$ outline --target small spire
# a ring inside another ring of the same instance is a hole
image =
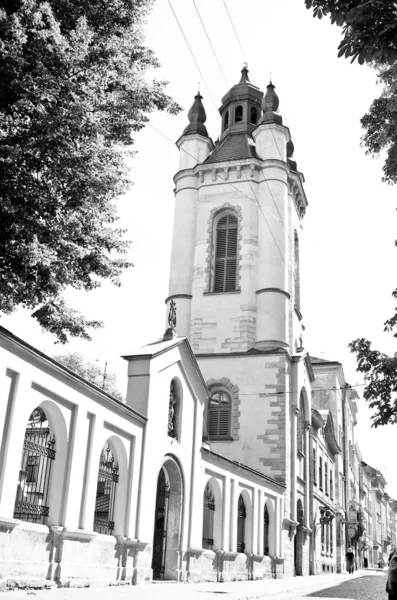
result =
[[[247,63],[244,63],[241,72],[241,77],[239,83],[239,85],[250,81],[248,74],[249,72]]]
[[[275,87],[271,80],[267,87],[267,91],[265,95],[262,100],[262,105],[263,115],[260,121],[261,123],[266,122],[276,122],[282,124],[282,119],[281,115],[277,112],[279,105],[279,99],[275,91]]]
[[[188,112],[189,125],[185,129],[183,133],[185,135],[197,133],[208,137],[208,133],[206,128],[204,124],[206,120],[206,113],[204,107],[202,103],[202,97],[199,90],[196,96],[195,95],[194,101],[191,107]]]

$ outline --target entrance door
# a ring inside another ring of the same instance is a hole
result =
[[[170,490],[167,481],[164,468],[162,468],[159,474],[157,489],[155,516],[155,525],[153,545],[153,557],[152,561],[153,577],[155,579],[164,579],[167,538],[168,512]]]

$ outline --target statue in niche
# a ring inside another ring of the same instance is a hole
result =
[[[169,404],[168,427],[168,436],[176,438],[175,423],[176,399],[174,382],[172,381],[170,386],[169,399]]]

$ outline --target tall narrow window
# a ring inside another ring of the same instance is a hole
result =
[[[45,519],[49,516],[48,496],[52,464],[55,458],[55,436],[51,436],[46,415],[39,406],[31,414],[26,428],[21,461],[21,466],[14,510],[14,518],[35,523],[45,524]]]
[[[317,449],[313,448],[313,481],[315,485],[317,482],[316,464],[316,450]]]
[[[328,464],[326,461],[324,464],[324,481],[325,493],[328,494]]]
[[[333,525],[332,518],[329,525],[330,533],[329,531],[330,539],[330,550],[331,556],[333,553]]]
[[[244,501],[242,495],[240,494],[238,502],[238,512],[237,535],[237,552],[243,553],[245,550],[245,531],[246,513],[246,509]]]
[[[334,494],[333,491],[333,472],[330,468],[330,497],[332,501],[333,499]]]
[[[204,492],[203,505],[203,522],[202,545],[203,549],[212,549],[214,544],[214,524],[215,502],[215,498],[210,486],[207,484]]]
[[[230,424],[231,402],[230,395],[223,391],[215,391],[209,400],[208,413],[208,434],[210,439],[223,438],[229,438],[230,434]]]
[[[321,523],[321,551],[324,555],[325,551],[325,524],[323,523]]]
[[[269,514],[268,510],[267,505],[265,505],[264,512],[264,555],[267,556],[269,555],[269,527],[270,523],[269,518]]]
[[[323,489],[323,470],[322,461],[322,457],[319,457],[319,485],[321,492]]]
[[[294,237],[294,293],[295,297],[294,301],[296,306],[300,309],[300,270],[299,247],[299,238],[297,233],[295,230]]]
[[[236,291],[237,251],[237,227],[238,223],[236,215],[228,214],[219,219],[217,226],[216,233],[215,259],[214,272],[214,281],[213,292],[221,292]]]
[[[255,125],[257,122],[257,111],[256,107],[251,107],[250,112],[250,123]]]
[[[112,534],[114,527],[113,517],[115,500],[116,485],[119,480],[119,469],[109,445],[108,444],[107,448],[102,450],[100,460],[98,474],[97,489],[94,518],[94,524],[93,528],[96,532],[104,534]]]
[[[235,123],[241,122],[243,119],[243,109],[242,105],[238,105],[235,109]]]
[[[228,128],[229,124],[229,111],[226,111],[225,115],[224,116],[223,126],[223,130],[226,130]]]

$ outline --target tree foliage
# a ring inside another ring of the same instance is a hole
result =
[[[360,64],[374,62],[381,64],[393,64],[397,59],[397,4],[392,0],[305,0],[306,7],[313,10],[313,16],[320,19],[324,16],[329,16],[332,23],[342,27],[342,39],[338,48],[338,56],[350,57],[352,63],[356,58]]]
[[[106,365],[101,366],[96,362],[89,361],[81,354],[76,352],[74,353],[66,353],[54,355],[53,358],[67,368],[86,380],[107,392],[119,400],[123,401],[124,399],[117,386],[117,380],[115,375],[107,371]]]
[[[146,80],[147,69],[158,66],[157,59],[144,44],[142,28],[151,0],[67,0],[0,0],[0,6],[0,259],[0,312],[10,315],[18,305],[30,309],[38,322],[64,343],[69,335],[89,338],[87,328],[101,326],[98,321],[88,320],[76,311],[67,307],[63,299],[64,289],[71,288],[89,291],[100,286],[102,280],[109,280],[118,286],[120,273],[131,264],[123,257],[129,244],[123,239],[123,231],[114,227],[117,218],[114,200],[127,191],[130,185],[125,159],[132,154],[133,134],[145,126],[150,112],[161,109],[175,114],[180,108],[164,91],[165,82]]]
[[[397,353],[392,356],[389,356],[371,348],[371,342],[363,338],[356,340],[349,344],[350,350],[356,355],[357,365],[357,370],[364,374],[364,379],[366,383],[363,395],[365,400],[369,401],[369,406],[375,411],[371,418],[373,427],[377,427],[383,425],[397,423]]]

